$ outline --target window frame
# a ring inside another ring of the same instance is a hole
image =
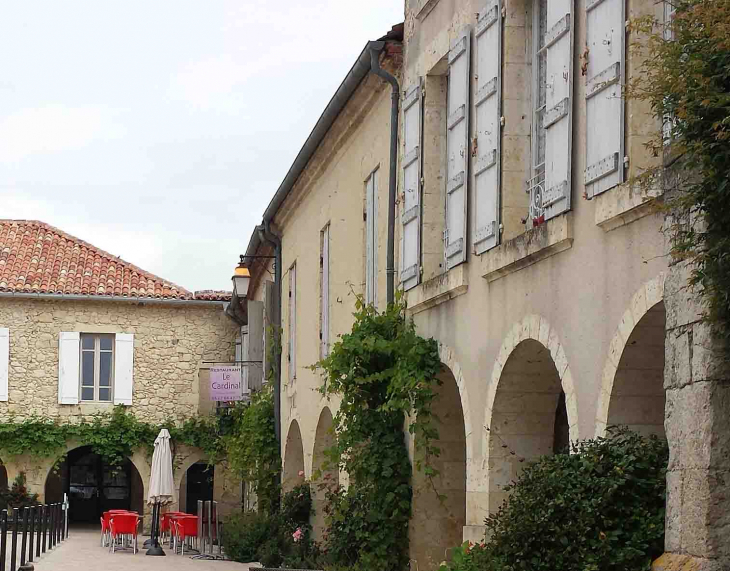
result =
[[[530,58],[531,66],[531,95],[530,99],[531,121],[530,131],[531,137],[530,147],[528,192],[530,192],[529,213],[527,224],[528,229],[536,223],[541,223],[541,217],[545,215],[542,203],[546,177],[545,166],[546,156],[538,165],[539,148],[540,140],[538,114],[544,114],[547,107],[547,75],[544,88],[545,94],[545,101],[542,105],[538,106],[540,98],[540,72],[541,58],[545,57],[543,65],[547,68],[547,52],[541,53],[544,38],[541,38],[540,18],[543,2],[547,16],[548,0],[531,0],[532,40]],[[543,137],[545,141],[545,154],[547,142],[547,131],[544,126],[543,119]]]
[[[80,360],[79,363],[79,403],[114,403],[115,366],[116,353],[115,348],[115,334],[103,333],[81,333],[79,343]],[[111,355],[109,376],[109,386],[100,387],[100,366],[102,353],[108,353]],[[84,353],[93,353],[93,385],[84,385]],[[83,398],[83,389],[93,388],[93,399],[88,399]],[[94,339],[94,347],[91,349],[84,349],[84,340],[88,338]],[[111,340],[111,349],[101,349],[101,340],[102,338]],[[101,400],[99,396],[101,388],[109,390],[109,399]]]

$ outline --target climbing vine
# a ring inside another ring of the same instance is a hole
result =
[[[431,477],[436,473],[429,460],[441,452],[432,444],[438,435],[432,421],[431,405],[436,395],[434,388],[441,365],[436,341],[418,336],[412,321],[405,317],[405,305],[400,298],[381,313],[360,298],[356,300],[355,322],[350,333],[343,335],[333,346],[330,354],[315,366],[323,372],[324,382],[321,391],[324,395],[340,398],[341,404],[333,420],[338,440],[330,455],[349,476],[349,488],[329,489],[325,512],[328,525],[326,547],[328,558],[336,565],[395,570],[405,569],[408,564],[408,525],[411,513],[411,468],[403,428],[408,417],[410,432],[414,434],[419,457],[424,460],[416,465]]]
[[[118,466],[137,449],[143,449],[151,454],[155,439],[161,428],[168,428],[174,444],[184,444],[202,449],[208,457],[209,462],[214,463],[222,459],[225,454],[223,439],[229,429],[230,421],[224,416],[192,417],[179,424],[171,420],[158,425],[141,421],[122,406],[116,406],[111,413],[99,413],[88,420],[84,419],[74,423],[62,423],[57,420],[35,417],[19,420],[11,419],[0,424],[0,458],[24,455],[39,458],[58,457],[64,454],[68,440],[89,446],[111,466]]]
[[[730,228],[727,218],[730,208],[730,0],[672,0],[673,17],[664,23],[649,16],[632,22],[632,29],[643,40],[635,43],[642,52],[643,64],[628,88],[628,96],[649,103],[657,115],[664,118],[664,129],[646,145],[655,157],[663,157],[662,165],[645,173],[645,181],[662,177],[669,192],[666,203],[671,215],[672,255],[678,260],[688,260],[692,265],[691,285],[698,286],[706,306],[706,318],[716,325],[715,330],[723,342],[726,359],[730,356]]]

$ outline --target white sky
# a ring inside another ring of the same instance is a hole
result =
[[[0,14],[0,218],[39,219],[188,289],[231,289],[230,276],[264,210],[314,124],[367,41],[379,38],[403,18],[403,0],[204,0],[4,0]]]

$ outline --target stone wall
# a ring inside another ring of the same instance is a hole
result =
[[[5,419],[10,415],[21,418],[33,415],[48,417],[84,417],[111,408],[111,404],[58,405],[58,364],[59,332],[71,331],[90,333],[134,333],[134,377],[133,403],[129,410],[143,420],[155,422],[172,417],[181,418],[197,414],[199,405],[198,373],[203,361],[230,361],[234,356],[237,328],[234,322],[224,314],[221,303],[212,302],[208,305],[171,305],[97,301],[52,301],[21,299],[0,299],[0,327],[8,327],[10,336],[9,400],[0,404],[0,418]]]

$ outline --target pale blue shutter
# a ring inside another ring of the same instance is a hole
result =
[[[115,335],[114,354],[114,405],[120,405],[131,406],[133,393],[133,372],[134,334],[129,334],[119,333]]]
[[[404,290],[411,289],[420,283],[421,216],[421,151],[422,123],[421,100],[422,89],[420,81],[416,84],[407,89],[403,103],[404,143],[404,156],[402,165],[404,186],[403,197],[403,208],[401,216],[402,229],[401,248],[401,280]]]
[[[544,45],[541,49],[547,51],[547,73],[546,106],[544,116],[544,124],[546,131],[545,166],[545,191],[542,198],[542,205],[545,210],[545,221],[570,209],[571,203],[572,84],[572,56],[573,50],[572,31],[572,0],[548,0],[547,5],[547,29]]]
[[[499,0],[494,0],[479,14],[475,31],[476,45],[476,95],[475,100],[476,116],[477,158],[474,166],[475,182],[475,227],[473,241],[475,252],[480,254],[497,245],[499,241],[499,210],[501,119],[501,17]]]
[[[624,104],[622,90],[625,62],[624,0],[588,0],[586,6],[587,37],[588,51],[586,82],[586,163],[584,178],[587,198],[591,198],[623,182],[624,130]]]
[[[466,260],[466,226],[469,150],[468,141],[469,137],[470,41],[470,29],[466,27],[452,44],[448,57],[449,73],[448,77],[447,116],[447,147],[446,224],[444,244],[446,267],[450,269]]]
[[[329,253],[330,247],[330,226],[329,224],[322,230],[321,261],[321,288],[320,299],[321,303],[320,346],[320,356],[325,357],[329,354],[330,305],[330,257]]]

